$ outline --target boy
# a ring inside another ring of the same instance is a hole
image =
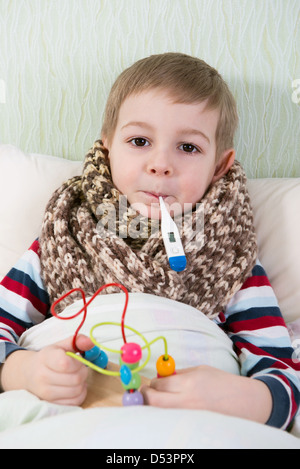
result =
[[[39,352],[22,351],[15,343],[25,329],[43,320],[51,303],[72,288],[81,287],[91,296],[102,283],[121,282],[130,292],[139,291],[168,297],[194,306],[220,325],[231,337],[241,361],[241,376],[235,376],[210,367],[198,367],[154,382],[142,390],[147,403],[159,406],[202,408],[249,419],[286,429],[296,414],[299,403],[299,384],[291,358],[293,352],[285,326],[272,291],[262,268],[257,262],[257,248],[245,178],[242,168],[235,160],[233,139],[238,120],[234,100],[227,86],[217,72],[201,60],[183,54],[169,53],[149,57],[138,62],[121,74],[112,88],[107,104],[102,131],[102,141],[96,142],[86,158],[82,176],[67,181],[53,196],[47,206],[41,235],[26,255],[26,268],[23,261],[3,279],[0,298],[1,318],[1,382],[3,390],[24,388],[45,399],[64,404],[80,405],[85,397],[87,372],[84,366],[66,355],[64,351],[72,349],[72,339],[47,347]],[[187,266],[184,272],[174,272],[169,268],[160,231],[152,233],[153,222],[160,219],[159,196],[164,198],[174,216],[179,218],[188,206],[193,208],[185,214],[181,235],[187,259]],[[195,233],[195,222],[200,209],[204,211],[205,220],[203,233]],[[77,345],[80,350],[88,350],[92,345],[88,338],[80,336]],[[108,236],[104,227],[116,213],[115,228]],[[21,311],[15,311],[12,305],[16,297],[23,297]],[[121,196],[126,196],[129,205],[121,210]],[[138,234],[131,229],[139,226]]]

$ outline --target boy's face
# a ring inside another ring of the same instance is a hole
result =
[[[112,177],[114,184],[121,193],[127,196],[128,200],[142,215],[156,219],[160,219],[159,196],[162,195],[172,214],[177,215],[199,202],[210,185],[226,173],[234,160],[234,153],[232,149],[225,152],[216,164],[216,145],[215,136],[219,115],[219,110],[205,110],[206,102],[195,104],[174,103],[172,99],[164,90],[154,89],[130,96],[124,101],[120,109],[117,124],[113,137],[110,143],[103,135],[103,143],[109,151],[109,155]]]

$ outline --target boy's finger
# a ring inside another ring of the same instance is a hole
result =
[[[45,363],[48,368],[53,371],[57,373],[73,373],[77,372],[80,368],[84,366],[83,364],[71,357],[67,355],[64,349],[58,345],[55,345],[47,348],[47,353]],[[46,353],[46,348],[45,351]]]
[[[156,407],[169,408],[176,408],[181,406],[181,394],[179,393],[166,392],[162,392],[147,386],[142,386],[141,391],[143,395],[145,404]]]
[[[178,393],[182,391],[182,390],[185,379],[184,373],[177,373],[175,374],[167,377],[155,378],[151,380],[151,382],[150,387],[155,390],[161,392]]]
[[[88,377],[88,368],[77,361],[70,357],[66,357],[69,358],[67,366],[61,366],[61,363],[57,362],[56,366],[50,365],[48,368],[48,378],[49,382],[54,384],[57,386],[71,387],[74,386],[82,386],[86,381]]]
[[[66,405],[80,405],[83,401],[87,393],[87,387],[86,383],[81,383],[83,384],[71,386],[55,385],[55,384],[48,386],[41,396],[45,400],[56,403],[63,403]]]
[[[72,396],[61,396],[53,401],[55,404],[73,406],[80,406],[84,401],[87,395],[87,389],[86,387],[81,390],[80,394],[70,397]]]
[[[86,351],[94,347],[94,345],[90,338],[84,335],[78,335],[78,336],[76,340],[76,345],[80,350],[85,351]],[[71,352],[75,352],[75,351],[73,347],[73,337],[68,337],[68,338],[54,344],[57,347],[61,348],[67,352],[67,351]]]

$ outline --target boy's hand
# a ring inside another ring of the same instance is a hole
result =
[[[272,406],[272,399],[271,394],[267,386],[261,381],[233,374],[208,366],[199,366],[199,367],[176,371],[176,375],[152,380],[150,386],[143,386],[141,389],[146,404],[159,407],[172,408],[183,408],[207,410],[248,419],[262,423],[266,423],[271,414]]]
[[[20,389],[24,389],[34,394],[41,399],[58,404],[67,405],[81,405],[85,399],[87,392],[87,387],[86,382],[88,374],[88,368],[83,364],[71,357],[66,355],[66,351],[73,351],[72,343],[73,337],[68,338],[68,339],[46,347],[38,352],[20,350],[13,353],[8,357],[2,368],[1,375],[1,383],[4,391]],[[77,345],[80,350],[88,350],[94,346],[89,338],[81,335],[77,339]]]

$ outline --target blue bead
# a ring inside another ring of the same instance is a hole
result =
[[[93,347],[93,348],[84,352],[84,355],[85,359],[92,362],[98,358],[101,352],[100,348],[96,346]]]
[[[94,360],[92,360],[92,363],[99,367],[104,369],[107,367],[108,361],[108,357],[106,353],[102,350],[101,349],[99,356]]]
[[[122,400],[123,406],[139,405],[143,405],[144,403],[143,395],[137,390],[134,390],[134,392],[126,391],[123,395]]]
[[[132,376],[132,375],[131,371],[127,365],[122,365],[120,369],[120,375],[122,383],[123,383],[126,385],[128,385],[130,383]]]

